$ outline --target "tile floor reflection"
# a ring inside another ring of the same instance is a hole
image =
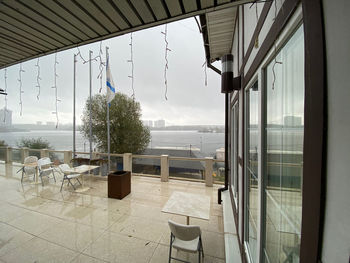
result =
[[[60,188],[62,176],[56,176],[57,181],[44,179],[44,187],[28,179],[21,184],[20,179],[19,166],[0,163],[0,262],[153,262],[167,262],[168,258],[170,232],[167,224],[168,218],[180,223],[186,223],[186,217],[162,213],[161,209],[173,192],[178,191],[205,195],[211,197],[210,220],[189,219],[191,224],[200,225],[203,232],[203,241],[205,256],[204,262],[225,262],[224,239],[223,232],[222,207],[217,204],[217,189],[221,186],[207,187],[202,183],[172,180],[166,183],[161,183],[159,178],[132,176],[132,189],[130,194],[122,200],[111,199],[107,198],[107,183],[106,178],[90,176],[84,176],[84,187],[90,187],[88,191],[81,193],[74,192],[72,188],[65,185],[61,193]],[[176,253],[174,249],[174,256],[197,263],[197,256],[182,252]]]

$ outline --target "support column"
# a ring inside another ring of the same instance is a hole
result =
[[[72,151],[65,151],[64,154],[64,163],[71,165],[72,155]]]
[[[12,149],[11,147],[7,147],[5,153],[5,163],[12,163]]]
[[[168,182],[169,180],[169,156],[167,155],[161,155],[161,182]]]
[[[40,158],[49,157],[49,153],[48,149],[41,149],[40,154]]]
[[[28,147],[25,147],[21,148],[21,163],[24,163],[25,158],[29,156],[29,149]]]
[[[206,186],[211,187],[213,186],[213,175],[212,177],[213,171],[213,158],[211,157],[206,157],[205,164],[205,182]]]
[[[132,172],[132,154],[130,153],[124,153],[123,156],[123,169],[124,171],[128,171]]]

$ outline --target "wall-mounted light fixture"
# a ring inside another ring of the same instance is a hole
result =
[[[224,55],[221,59],[222,63],[222,72],[221,76],[222,76],[221,88],[221,92],[224,93],[230,93],[234,90],[240,90],[241,88],[241,77],[239,76],[235,78],[233,76],[233,55],[231,54],[226,54],[228,55]]]

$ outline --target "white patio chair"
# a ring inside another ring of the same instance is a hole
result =
[[[52,164],[52,163],[50,159],[51,158],[45,157],[38,160],[39,175],[41,180],[42,186],[44,186],[42,177],[45,176],[47,176],[49,179],[49,175],[52,174],[55,182],[56,182],[54,171],[56,170],[51,166]]]
[[[169,263],[171,262],[171,258],[183,262],[188,262],[181,259],[175,258],[171,256],[172,251],[172,247],[179,250],[192,253],[198,253],[198,262],[201,263],[201,254],[204,258],[204,254],[203,247],[201,237],[201,231],[199,226],[191,225],[187,225],[179,224],[169,220],[168,222],[171,232],[170,240]]]
[[[61,187],[60,191],[62,191],[62,188],[65,180],[68,180],[68,185],[71,184],[74,190],[76,189],[74,185],[71,181],[71,179],[75,179],[80,183],[78,184],[82,185],[78,178],[81,175],[76,173],[75,173],[74,169],[70,168],[68,164],[62,164],[58,166],[60,167],[59,168],[63,174],[63,178]]]
[[[29,156],[25,158],[24,162],[24,166],[22,167],[22,171],[21,184],[23,181],[24,175],[28,176],[33,175],[33,180],[35,180],[36,173],[37,171],[37,167],[26,167],[25,164],[34,163],[36,163],[38,160],[39,159],[35,156]]]

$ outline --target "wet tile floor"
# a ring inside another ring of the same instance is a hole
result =
[[[74,191],[71,186],[65,186],[60,193],[62,175],[56,173],[56,181],[44,179],[44,186],[34,183],[32,178],[25,179],[21,185],[20,178],[21,174],[17,172],[21,166],[0,163],[0,262],[135,262],[168,262],[170,232],[167,223],[169,219],[185,224],[185,217],[163,213],[160,211],[174,190],[211,196],[210,221],[190,218],[190,223],[201,226],[205,257],[203,262],[225,262],[222,210],[221,206],[217,204],[217,189],[221,186],[207,187],[202,183],[173,180],[162,184],[159,178],[132,176],[131,193],[122,200],[112,199],[107,198],[107,183],[106,178],[85,175],[83,185],[76,190],[90,188],[82,193]],[[192,262],[197,262],[197,255],[173,250],[173,256]]]

